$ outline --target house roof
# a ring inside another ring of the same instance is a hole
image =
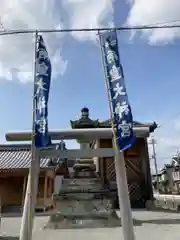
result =
[[[0,168],[1,170],[6,169],[20,169],[24,168],[25,169],[30,167],[31,159],[31,145],[27,144],[28,145],[17,144],[19,145],[0,145]],[[53,159],[47,158],[44,158],[40,159],[40,168],[44,168],[49,167],[52,160]]]
[[[180,156],[175,156],[172,158],[171,165],[174,167],[180,166]]]

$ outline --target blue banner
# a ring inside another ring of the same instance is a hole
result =
[[[118,49],[118,45],[117,34],[115,30],[104,32],[105,33],[100,33],[100,42],[104,57],[105,69],[108,81],[111,98],[112,106],[113,111],[114,123],[116,130],[116,135],[118,144],[121,150],[125,150],[131,147],[135,141],[135,137],[133,133],[133,120],[130,103],[129,103],[127,94],[125,84],[122,65],[120,63],[120,59]]]
[[[44,41],[42,36],[39,35],[38,37],[36,55],[36,76],[34,84],[35,84],[34,88],[35,92],[34,91],[35,109],[35,147],[38,148],[46,147],[50,145],[51,145],[51,141],[50,137],[48,133],[48,103],[50,86],[51,78],[51,63],[45,45]]]

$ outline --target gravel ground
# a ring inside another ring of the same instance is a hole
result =
[[[153,240],[151,239],[157,240],[161,238],[164,240],[170,240],[168,239],[176,240],[180,240],[180,227],[179,229],[180,221],[180,215],[177,213],[157,212],[145,211],[133,211],[133,217],[136,221],[135,222],[135,232],[137,240]],[[62,239],[71,240],[80,240],[84,239],[89,240],[106,240],[110,238],[113,239],[123,239],[121,227],[115,228],[89,229],[67,230],[55,230],[43,229],[44,225],[47,223],[48,217],[40,216],[35,218],[34,228],[33,233],[33,240],[49,240],[47,239],[56,240]],[[21,220],[21,218],[15,217],[6,217],[2,219],[0,231],[0,239],[7,240],[14,240],[18,239],[19,232]]]

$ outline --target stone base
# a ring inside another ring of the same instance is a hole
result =
[[[82,173],[82,178],[75,178],[71,180],[64,180],[60,193],[58,195],[54,195],[55,210],[54,214],[50,216],[48,224],[45,226],[46,228],[59,229],[85,228],[92,228],[113,227],[120,226],[120,220],[116,214],[113,208],[113,200],[116,196],[116,192],[111,192],[108,188],[106,189],[103,188],[103,184],[97,178],[83,177],[83,173],[88,173],[88,171],[82,171],[78,173]]]
[[[49,220],[47,224],[44,228],[57,229],[70,229],[89,228],[101,228],[114,227],[118,227],[121,225],[121,221],[117,215],[115,211],[114,211],[109,214],[110,215],[104,214],[106,215],[100,214],[92,214],[88,216],[86,215],[68,215],[65,216],[59,213],[50,216]]]

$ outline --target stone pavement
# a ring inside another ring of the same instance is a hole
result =
[[[133,211],[133,217],[135,220],[135,232],[137,240],[152,240],[152,239],[156,240],[160,239],[167,240],[171,239],[174,240],[180,240],[180,215],[177,213],[160,212],[142,211]],[[35,221],[33,235],[33,240],[57,240],[61,239],[70,240],[84,240],[82,239],[91,240],[109,240],[109,238],[114,239],[123,239],[122,234],[122,227],[115,228],[87,229],[65,230],[55,230],[43,229],[44,225],[47,223],[48,217],[43,216],[35,217]],[[21,220],[21,218],[15,217],[6,217],[2,219],[2,224],[0,230],[0,239],[7,240],[14,240],[18,239],[19,232]]]

